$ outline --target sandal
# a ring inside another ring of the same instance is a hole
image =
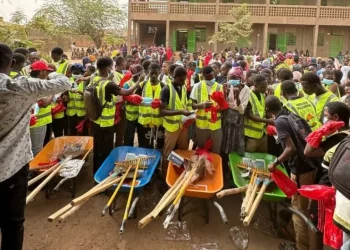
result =
[[[280,250],[297,250],[297,249],[295,244],[286,242],[282,242],[281,244],[280,242],[279,249]]]

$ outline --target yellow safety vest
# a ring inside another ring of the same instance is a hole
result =
[[[12,79],[14,79],[22,75],[21,72],[11,71],[9,77]]]
[[[181,93],[181,101],[178,94],[173,85],[174,84],[169,84],[169,102],[167,106],[168,111],[169,110],[182,110],[186,109],[187,101],[187,96],[186,89],[182,86]],[[174,132],[181,128],[182,128],[182,123],[181,118],[182,120],[182,115],[176,115],[174,116],[165,116],[163,122],[163,126],[166,130],[170,132]]]
[[[126,107],[126,112],[125,110],[127,120],[131,121],[135,121],[138,117],[139,111],[139,105],[135,105],[129,102],[126,102],[125,109]],[[132,88],[130,87],[134,86],[135,83],[132,79],[128,81],[129,88]]]
[[[48,105],[48,106],[44,108],[45,107],[39,107],[39,111],[36,117],[37,120],[35,125],[29,127],[32,128],[39,127],[52,123],[51,106],[52,105]]]
[[[114,98],[113,97],[111,102],[106,102],[105,97],[105,88],[110,81],[108,80],[101,80],[96,86],[97,95],[103,107],[102,113],[100,118],[94,121],[93,122],[97,124],[101,127],[110,127],[114,126],[115,114],[116,110]],[[97,82],[100,78],[98,75],[91,80],[91,84],[93,84]]]
[[[256,122],[249,119],[245,117],[244,120],[244,130],[245,136],[251,137],[252,138],[259,139],[263,137],[264,133],[265,123]],[[257,116],[261,118],[265,118],[265,98],[263,94],[259,94],[261,99],[259,102],[259,100],[253,91],[250,91],[249,100],[249,102],[252,108],[252,113]]]
[[[307,122],[312,130],[313,131],[317,129],[322,125],[318,119],[316,113],[316,108],[314,104],[310,101],[303,97],[302,97],[292,100],[288,100],[284,105],[288,110],[302,118],[307,121]]]
[[[113,81],[117,83],[119,85],[120,82],[124,76],[123,74],[116,71],[114,74],[114,76]],[[115,96],[114,99],[115,97],[115,102],[118,103],[122,101],[123,100],[122,96]]]
[[[340,93],[338,83],[337,86],[337,93],[335,95],[339,98],[340,97]],[[330,91],[330,89],[331,85],[324,85],[325,88]]]
[[[313,102],[316,106],[316,111],[317,117],[321,123],[323,123],[324,113],[323,111],[325,106],[330,102],[339,101],[339,98],[330,91],[325,92],[325,93],[318,96],[315,96]]]
[[[78,117],[82,117],[86,115],[85,105],[84,101],[84,97],[83,95],[79,93],[75,93],[75,110]],[[85,82],[83,81],[78,84],[78,89],[76,89],[80,92],[84,92],[85,88]]]
[[[160,115],[160,108],[154,109],[149,105],[151,104],[145,104],[141,103],[139,107],[139,111],[138,122],[142,125],[147,126],[145,125],[150,125],[159,126],[163,124],[163,119]],[[150,81],[151,80],[148,80],[143,87],[142,93],[142,97],[145,97],[155,99],[160,99],[160,94],[162,87],[160,82],[157,83],[157,85],[152,85]],[[153,91],[153,87],[155,87],[154,93]]]
[[[67,71],[69,63],[67,60],[62,60],[56,63],[55,64],[56,68],[56,72],[61,74],[65,75]]]
[[[27,72],[26,66],[25,68],[24,66],[21,70],[21,72],[20,72],[22,76],[27,76],[28,78],[29,74]]]
[[[67,104],[66,113],[67,116],[72,116],[76,115],[75,103],[76,101],[76,93],[74,93],[70,91],[68,91],[68,94],[69,100]],[[72,83],[74,83],[74,80],[71,76],[70,81]]]
[[[209,129],[213,131],[221,128],[221,113],[219,112],[218,111],[217,120],[215,123],[210,122],[211,116],[211,112],[205,112],[205,109],[198,109],[197,113],[196,114],[196,126],[201,129]],[[209,96],[210,95],[216,91],[222,91],[222,85],[221,85],[216,82],[213,85],[211,89],[211,93],[209,94],[208,91],[205,81],[201,81],[199,84],[196,92],[197,100],[198,103],[202,103],[207,101],[209,100]]]
[[[281,83],[278,83],[275,89],[274,90],[274,96],[275,96],[283,103],[287,102],[286,101],[286,100],[281,94]]]

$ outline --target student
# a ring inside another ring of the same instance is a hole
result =
[[[339,98],[340,96],[339,88],[337,83],[333,80],[335,80],[335,75],[333,70],[329,70],[327,69],[323,72],[322,76],[323,74],[322,84],[324,84],[325,89],[329,90],[330,91]]]
[[[278,98],[279,98],[282,103],[284,103],[286,101],[284,97],[281,94],[281,83],[288,80],[293,80],[293,72],[288,69],[282,69],[277,72],[277,77],[279,81],[279,82],[275,88],[274,91],[274,95]]]
[[[267,148],[267,137],[264,131],[266,124],[274,125],[273,119],[266,119],[265,110],[265,93],[267,89],[267,82],[266,78],[262,75],[256,75],[254,79],[254,90],[250,90],[249,101],[247,107],[245,111],[244,128],[245,126],[244,133],[246,137],[246,152],[259,152],[266,153],[268,149]]]
[[[130,95],[138,86],[137,84],[129,89],[121,89],[116,83],[111,81],[112,74],[113,60],[109,57],[100,57],[97,61],[97,67],[99,74],[90,78],[90,84],[96,84],[97,93],[100,100],[104,105],[101,117],[93,121],[92,126],[93,137],[94,139],[93,155],[94,159],[93,173],[95,174],[106,158],[110,153],[114,147],[114,133],[115,106],[115,101],[114,96],[121,95],[121,96]],[[102,93],[102,96],[99,94]]]
[[[10,76],[11,79],[15,79],[21,76],[23,76],[22,74],[22,70],[26,61],[26,59],[24,55],[20,53],[14,53],[13,55],[13,59],[15,62],[15,63],[12,68],[9,76]]]
[[[305,120],[309,125],[312,131],[316,130],[317,129],[322,125],[318,119],[316,113],[316,108],[314,104],[309,100],[305,98],[298,95],[298,91],[294,82],[295,81],[288,80],[281,83],[281,89],[284,97],[286,101],[284,104],[285,108],[286,108],[291,112],[299,116]]]
[[[18,48],[17,48],[12,52],[14,53],[18,53],[22,54],[25,58],[25,62],[27,62],[29,57],[30,52],[26,48],[20,47]],[[21,74],[24,76],[29,76],[29,71],[24,67],[27,65],[23,65],[25,66],[21,69]]]
[[[134,138],[137,125],[138,116],[139,112],[139,105],[136,105],[126,101],[125,109],[126,117],[126,128],[124,136],[124,146],[133,146],[134,144]],[[132,79],[131,79],[126,83],[122,86],[126,89],[128,89],[134,86],[134,85],[138,85],[141,82],[143,82],[145,76],[143,75],[144,71],[141,65],[135,65],[132,65],[129,69],[132,74]]]
[[[152,108],[150,104],[145,103],[141,103],[139,108],[138,125],[137,124],[138,138],[139,146],[146,148],[154,148],[162,149],[164,145],[164,134],[163,119],[160,115],[160,111],[159,108]],[[149,78],[146,80],[137,88],[136,93],[144,98],[148,98],[153,100],[160,99],[161,90],[165,85],[161,82],[158,79],[160,72],[160,66],[157,64],[151,64],[148,69],[149,71]],[[154,138],[156,138],[156,145],[154,145]]]
[[[221,84],[225,83],[227,80],[228,73],[231,69],[232,67],[232,63],[228,62],[226,62],[222,64],[220,68],[220,72],[221,74],[218,78],[218,83]]]
[[[221,146],[222,139],[221,118],[221,112],[218,113],[216,122],[210,122],[211,116],[211,112],[205,112],[205,108],[210,108],[214,103],[210,101],[209,96],[216,91],[223,91],[222,86],[215,81],[214,74],[212,67],[207,66],[203,68],[203,74],[204,80],[200,82],[195,84],[192,90],[190,97],[193,101],[192,106],[193,109],[197,109],[196,124],[196,135],[197,143],[198,147],[203,148],[205,143],[208,139],[212,139],[213,143],[211,151],[219,155]]]
[[[268,169],[272,172],[283,162],[288,161],[288,165],[291,171],[291,179],[298,184],[299,187],[303,185],[310,185],[315,183],[317,171],[316,165],[320,163],[315,160],[311,163],[304,161],[304,158],[300,158],[300,155],[303,155],[304,149],[299,147],[298,138],[295,132],[300,128],[293,128],[289,120],[290,113],[287,109],[283,108],[278,98],[274,96],[268,96],[266,99],[266,112],[275,117],[275,124],[278,136],[279,139],[284,150],[282,154],[276,158],[274,162],[269,164]],[[293,220],[296,237],[296,249],[301,250],[308,250],[310,245],[310,241],[307,224],[297,215],[293,215],[292,220]],[[309,200],[299,194],[295,194],[292,198],[292,207],[307,216],[308,216],[308,210]],[[311,131],[307,124],[306,125],[305,129]]]
[[[319,77],[316,75],[312,73],[307,73],[302,76],[301,81],[301,85],[302,83],[303,90],[307,95],[311,95],[315,94],[315,97],[313,99],[313,103],[315,104],[317,117],[321,123],[324,123],[323,118],[324,120],[324,111],[323,113],[324,108],[327,104],[331,102],[337,101],[340,99],[331,92],[326,90],[322,85]]]
[[[70,88],[70,81],[64,76],[53,73],[49,75],[50,80],[45,80],[22,77],[12,80],[8,76],[14,63],[12,50],[6,44],[0,44],[0,84],[1,88],[0,97],[1,100],[0,107],[2,114],[0,118],[0,163],[1,167],[0,174],[0,191],[1,199],[0,227],[2,236],[1,249],[21,250],[23,243],[25,208],[27,191],[28,175],[28,164],[32,159],[31,145],[29,131],[30,110],[37,100],[52,94],[57,94]]]
[[[250,88],[252,88],[254,85],[254,80],[253,82],[254,77],[258,74],[258,72],[254,70],[249,70],[246,75],[246,85]]]
[[[209,65],[213,68],[214,74],[214,76],[217,82],[218,82],[219,79],[217,78],[219,78],[221,74],[220,72],[221,64],[218,62],[214,62]]]
[[[170,61],[167,61],[163,62],[161,70],[162,71],[160,75],[159,76],[159,81],[160,81],[166,85],[170,84],[171,82],[171,78],[168,76],[170,75],[169,68],[171,64],[170,65]]]
[[[63,49],[58,47],[56,47],[51,50],[51,57],[53,60],[56,67],[56,72],[61,74],[65,75],[68,69],[69,63],[67,59],[66,61],[63,57],[63,53],[64,55]]]
[[[39,112],[35,115],[37,120],[35,125],[30,126],[30,134],[32,150],[34,156],[36,156],[41,150],[43,148],[44,142],[48,127],[52,122],[51,107],[51,103],[54,96],[50,94],[50,96],[40,99],[37,103],[39,107]],[[54,69],[49,68],[47,64],[41,61],[37,61],[31,65],[31,69],[30,78],[37,78],[43,80],[47,80],[49,75]]]
[[[165,180],[167,169],[168,163],[167,159],[169,155],[175,148],[177,145],[177,149],[181,149],[185,150],[188,149],[188,129],[183,126],[182,121],[182,117],[191,115],[193,113],[187,110],[187,95],[185,86],[186,77],[187,73],[185,68],[180,66],[175,69],[173,76],[173,80],[171,84],[167,85],[162,89],[161,94],[161,98],[160,115],[164,117],[163,120],[163,125],[165,130],[164,137],[165,139],[164,144],[163,155],[162,174]]]

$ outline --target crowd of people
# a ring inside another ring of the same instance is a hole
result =
[[[1,208],[0,219],[3,249],[21,249],[23,238],[23,229],[25,197],[27,186],[28,163],[52,137],[82,135],[90,135],[94,137],[93,154],[93,174],[97,171],[114,147],[123,145],[134,146],[136,135],[139,147],[162,150],[163,160],[160,169],[162,176],[166,176],[169,154],[175,149],[187,149],[191,140],[197,148],[205,148],[209,140],[212,146],[206,149],[221,156],[224,169],[225,182],[231,183],[228,155],[233,152],[252,152],[269,153],[278,157],[268,166],[271,173],[282,163],[287,167],[291,178],[299,186],[320,183],[324,185],[331,185],[324,166],[331,161],[331,155],[326,151],[333,150],[348,135],[340,131],[349,131],[350,105],[350,68],[347,57],[325,59],[308,57],[306,53],[271,51],[265,56],[260,52],[253,53],[249,50],[226,50],[221,53],[213,53],[202,48],[198,52],[190,54],[185,50],[175,56],[171,47],[155,46],[132,46],[130,53],[122,48],[113,56],[95,55],[82,55],[82,63],[69,63],[60,47],[53,48],[51,52],[53,63],[45,62],[34,49],[17,48],[13,52],[4,44],[0,44],[0,108],[0,191],[4,204]],[[344,233],[344,249],[349,249],[350,223],[350,201],[343,195],[337,195],[337,201],[342,207],[336,206],[335,223]],[[300,131],[312,132],[317,130],[330,121],[342,121],[345,125],[335,135],[325,134],[326,138],[316,147],[300,137]],[[311,243],[306,223],[297,216],[293,216],[296,246],[283,244],[282,249],[308,250]],[[88,86],[93,88],[101,105],[100,115],[92,120],[90,107],[84,100],[84,92]],[[309,217],[309,199],[295,194],[291,200],[292,207]],[[275,126],[277,140],[265,132],[268,126]]]

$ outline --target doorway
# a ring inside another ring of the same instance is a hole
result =
[[[277,41],[277,34],[270,34],[269,37],[269,45],[268,43],[269,50],[276,50],[277,48],[276,49]]]
[[[336,57],[340,51],[341,52],[342,52],[343,44],[343,36],[338,36],[332,35],[334,36],[331,36],[330,46],[330,50],[329,54],[331,54],[328,56]]]
[[[177,42],[176,49],[177,51],[181,51],[183,45],[185,45],[187,49],[188,32],[187,30],[178,30],[177,33]]]

